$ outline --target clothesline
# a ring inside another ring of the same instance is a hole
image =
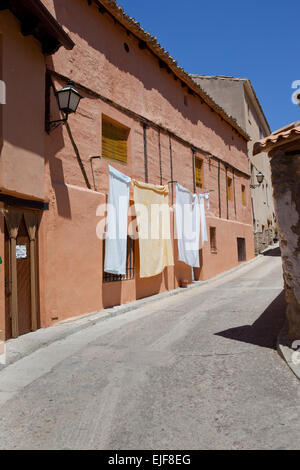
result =
[[[197,192],[194,194],[202,195],[206,195],[212,193],[210,192],[214,192],[214,190],[211,190],[207,191],[203,193],[197,193]],[[179,181],[174,180],[173,182],[172,180],[167,183],[168,184],[172,184],[176,183],[177,184],[181,184],[177,182]]]

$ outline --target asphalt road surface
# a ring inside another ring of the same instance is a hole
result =
[[[0,373],[0,449],[183,449],[300,449],[300,384],[275,350],[276,339],[283,323],[285,306],[280,258],[276,250],[237,271],[201,287],[184,291],[179,295],[152,302],[136,310],[101,322],[44,348],[8,367]]]

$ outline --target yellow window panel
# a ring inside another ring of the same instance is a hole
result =
[[[202,188],[203,184],[203,177],[202,173],[203,169],[203,163],[201,159],[197,158],[195,160],[195,170],[196,186]]]
[[[243,206],[246,206],[246,188],[243,184],[242,186],[242,202]]]
[[[128,135],[128,131],[127,129],[117,125],[104,118],[102,122],[102,156],[108,158],[119,161],[123,163],[127,163],[127,153],[128,149],[127,147]]]

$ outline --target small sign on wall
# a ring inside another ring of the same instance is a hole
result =
[[[19,259],[26,259],[27,257],[27,246],[25,245],[17,245],[16,248],[16,258]]]

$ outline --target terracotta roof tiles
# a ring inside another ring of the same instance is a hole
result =
[[[254,144],[253,154],[255,155],[262,152],[270,151],[273,147],[278,146],[282,144],[288,143],[296,138],[300,137],[300,121],[297,121],[283,128],[278,130],[269,136],[259,141]]]

